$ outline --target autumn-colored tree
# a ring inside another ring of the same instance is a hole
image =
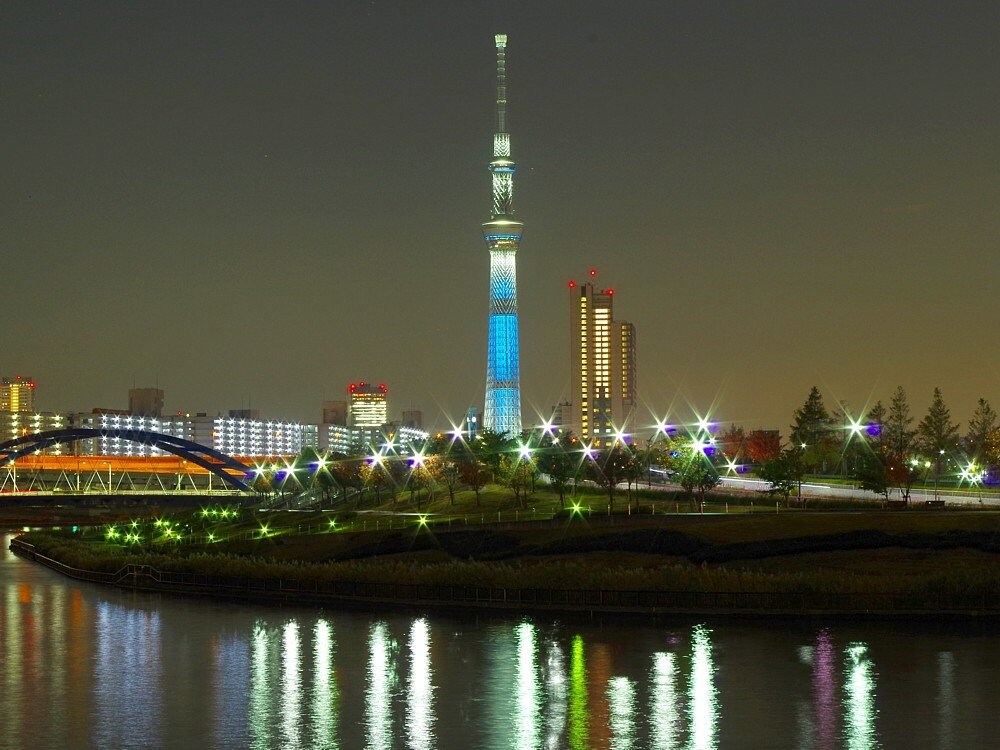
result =
[[[752,463],[760,464],[777,458],[781,452],[781,442],[780,433],[776,430],[754,429],[747,434],[745,443],[746,459]]]

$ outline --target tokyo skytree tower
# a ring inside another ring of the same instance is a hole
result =
[[[521,237],[523,224],[514,217],[512,196],[513,178],[516,167],[512,159],[506,108],[506,35],[496,35],[497,75],[496,128],[493,143],[493,158],[489,165],[492,181],[492,204],[491,219],[483,224],[483,234],[489,248],[491,261],[487,369],[487,381],[483,427],[513,437],[521,433],[521,405],[519,381],[519,346],[516,281],[516,255]]]

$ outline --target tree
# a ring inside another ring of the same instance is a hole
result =
[[[565,507],[564,497],[572,482],[578,477],[580,466],[578,441],[572,434],[567,432],[551,438],[548,445],[543,445],[536,453],[536,464],[539,471],[548,477],[550,484],[559,494],[561,508]]]
[[[501,456],[499,478],[502,485],[510,488],[514,494],[515,505],[520,508],[525,507],[524,498],[531,484],[535,471],[535,466],[532,458],[516,454],[507,453]]]
[[[865,429],[867,436],[868,442],[877,453],[886,453],[888,449],[888,436],[886,430],[887,411],[881,401],[878,401],[868,412],[865,418],[866,425]]]
[[[697,492],[700,510],[704,508],[705,493],[709,490],[718,485],[721,480],[716,468],[702,450],[692,441],[677,441],[672,444],[670,452],[671,466],[674,472],[674,477],[688,495],[693,495]]]
[[[751,463],[760,464],[778,457],[781,451],[780,434],[777,430],[767,430],[757,429],[748,433],[746,441],[746,457]]]
[[[990,431],[985,442],[983,452],[983,459],[986,464],[992,467],[1000,466],[1000,426]]]
[[[957,447],[958,438],[958,426],[951,422],[949,409],[945,406],[940,389],[935,387],[931,404],[926,415],[918,425],[917,431],[920,448],[932,459],[935,469],[935,491],[948,455]]]
[[[469,451],[462,454],[457,460],[457,466],[458,476],[461,482],[474,490],[477,506],[480,506],[480,492],[489,479],[489,475],[484,466],[479,460],[473,452]]]
[[[983,461],[987,444],[990,434],[997,426],[997,414],[986,399],[980,398],[977,403],[977,407],[969,423],[968,432],[965,439],[965,446],[970,458],[974,461]]]
[[[890,483],[900,492],[900,496],[905,505],[909,505],[911,492],[913,486],[922,474],[922,464],[916,459],[911,457],[890,452],[886,460],[887,473]]]
[[[803,456],[804,450],[795,446],[785,450],[776,458],[764,463],[758,472],[758,476],[769,483],[769,487],[766,492],[783,496],[787,506],[791,495],[797,488],[801,497],[801,481],[804,474]]]
[[[885,456],[879,452],[872,451],[860,457],[854,469],[853,476],[858,480],[860,488],[880,495],[887,501],[892,484],[892,479],[888,466],[885,461]]]
[[[516,441],[505,432],[500,432],[484,429],[479,432],[475,441],[473,448],[477,456],[491,474],[492,481],[497,482],[500,472],[502,457],[516,447]]]
[[[906,393],[902,386],[897,386],[890,403],[888,414],[885,425],[886,438],[890,451],[896,456],[906,456],[911,452],[916,431],[909,428],[913,421]]]
[[[612,513],[614,504],[614,494],[616,486],[625,479],[629,457],[627,448],[617,441],[613,446],[598,451],[587,464],[587,475],[596,483],[608,492],[608,512]]]
[[[747,437],[743,426],[732,425],[717,437],[716,446],[730,461],[735,461],[745,454],[746,448]]]
[[[834,430],[834,421],[830,416],[823,403],[822,397],[817,387],[813,386],[803,406],[794,412],[795,421],[791,428],[790,439],[793,444],[802,447],[804,465],[812,471],[819,470],[825,473],[830,465],[839,453],[839,441]]]

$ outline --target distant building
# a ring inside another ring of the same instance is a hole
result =
[[[422,411],[418,410],[407,410],[402,412],[401,425],[412,429],[423,430]]]
[[[552,408],[551,413],[550,423],[552,427],[557,429],[565,427],[568,429],[572,422],[572,404],[568,401],[560,403]]]
[[[16,438],[68,427],[66,416],[48,413],[40,414],[32,412],[27,413],[22,411],[0,411],[0,443]],[[42,452],[52,455],[61,455],[72,451],[65,445],[57,445]]]
[[[347,387],[350,401],[350,427],[355,428],[378,428],[387,423],[388,406],[387,401],[388,390],[385,384],[376,385],[362,381],[358,383],[352,383]]]
[[[128,413],[137,416],[158,418],[162,416],[164,400],[164,390],[156,388],[131,388],[128,393]]]
[[[0,381],[0,412],[25,412],[30,413],[34,411],[34,393],[36,385],[32,379],[17,375],[13,377],[3,377]]]
[[[227,412],[228,417],[236,419],[249,420],[260,420],[260,411],[257,409],[246,409],[242,408],[240,409],[232,409]]]
[[[347,401],[343,400],[335,400],[333,401],[324,401],[322,408],[322,424],[327,425],[347,426]]]
[[[472,440],[476,437],[481,426],[481,413],[474,407],[469,407],[466,413],[464,429],[463,430],[468,440]]]
[[[599,446],[611,442],[618,431],[627,432],[633,420],[636,403],[636,333],[633,324],[613,319],[614,289],[600,289],[595,286],[596,271],[590,270],[590,280],[581,284],[570,282],[571,317],[571,380],[572,418],[567,426],[583,440]]]

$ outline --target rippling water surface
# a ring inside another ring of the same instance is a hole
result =
[[[9,554],[5,536],[0,566],[0,748],[330,748],[384,750],[391,748],[640,749],[817,748],[993,748],[1000,743],[1000,642],[992,625],[755,621],[721,619],[605,622],[545,615],[525,617],[462,617],[412,611],[345,611],[266,607],[137,594],[74,582]]]

